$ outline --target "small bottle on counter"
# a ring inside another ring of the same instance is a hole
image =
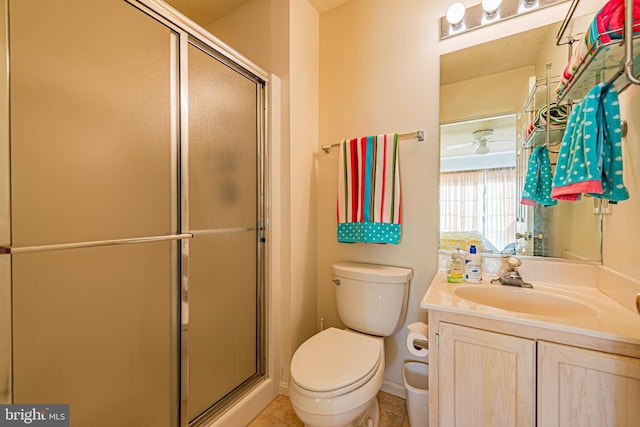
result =
[[[447,264],[447,281],[453,283],[459,283],[463,281],[464,271],[463,273],[464,264],[463,259],[457,254],[459,253],[453,252]]]
[[[464,268],[464,277],[465,281],[472,283],[482,283],[482,256],[479,254],[477,254],[477,250],[475,245],[470,245],[469,252],[465,259]]]

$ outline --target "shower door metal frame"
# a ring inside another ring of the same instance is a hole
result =
[[[7,379],[0,382],[0,404],[13,404],[13,397],[12,292],[12,254],[19,254],[102,247],[177,241],[183,242],[193,238],[193,234],[177,232],[180,228],[178,183],[179,177],[179,106],[177,102],[179,98],[179,74],[177,53],[180,34],[175,27],[166,22],[162,22],[171,32],[171,60],[170,91],[172,99],[171,108],[171,175],[172,187],[170,191],[172,208],[171,223],[173,234],[148,236],[92,241],[73,242],[32,246],[13,247],[11,228],[11,180],[10,93],[9,0],[0,0],[0,45],[3,49],[0,65],[0,218],[5,217],[7,223],[0,221],[0,379]],[[171,246],[171,281],[173,285],[170,298],[173,302],[170,312],[171,318],[175,320],[171,333],[170,344],[172,364],[177,367],[179,358],[178,348],[179,334],[177,322],[179,314],[180,243]],[[171,374],[171,394],[172,405],[170,412],[173,424],[179,421],[179,372],[174,367]],[[7,358],[1,353],[7,349]]]
[[[188,418],[189,366],[189,312],[183,312],[181,328],[182,332],[182,344],[181,348],[182,360],[182,380],[181,427],[195,427],[205,424],[223,413],[242,397],[243,393],[237,396],[234,392],[239,389],[245,390],[263,379],[266,372],[266,349],[264,338],[266,332],[264,312],[265,300],[264,296],[265,280],[265,192],[266,188],[265,161],[265,124],[266,82],[262,79],[225,56],[221,55],[213,44],[190,35],[181,42],[181,75],[188,75],[188,46],[190,45],[224,64],[256,84],[257,90],[256,104],[257,132],[256,138],[257,146],[257,174],[258,178],[257,189],[257,223],[252,227],[196,230],[192,230],[189,223],[189,195],[188,165],[189,161],[188,108],[188,79],[181,80],[181,103],[185,107],[181,116],[181,162],[182,172],[181,195],[182,199],[181,218],[183,230],[188,230],[194,237],[215,234],[223,234],[250,231],[256,231],[257,293],[257,347],[256,374],[246,380],[233,391],[196,418],[190,423]],[[189,241],[183,241],[182,296],[182,307],[189,307]]]
[[[179,82],[179,117],[178,121],[180,140],[180,180],[177,191],[180,202],[180,231],[191,235],[216,234],[241,231],[256,231],[257,277],[257,330],[258,334],[256,367],[258,372],[243,384],[247,386],[245,392],[250,391],[251,386],[260,382],[267,376],[266,345],[266,254],[267,192],[266,107],[268,74],[179,12],[164,3],[153,0],[124,0],[174,30],[179,36],[178,60],[180,77]],[[211,230],[190,230],[188,220],[188,140],[188,119],[189,115],[188,82],[184,76],[188,76],[188,48],[190,44],[215,58],[245,77],[256,83],[258,89],[256,102],[258,175],[257,192],[257,222],[254,227]],[[187,410],[189,401],[189,311],[189,240],[182,240],[180,258],[180,304],[182,308],[180,315],[180,342],[179,346],[180,358],[180,406],[179,423],[180,427],[199,426],[214,419],[245,394],[227,396],[217,405],[206,411],[190,424]]]
[[[179,172],[178,156],[179,150],[179,110],[177,102],[179,95],[179,73],[176,53],[178,49],[179,33],[176,29],[164,22],[165,26],[171,30],[171,62],[170,90],[172,98],[171,113],[171,167],[172,187],[170,191],[172,208],[171,224],[174,234],[135,237],[94,241],[71,242],[33,246],[13,247],[11,228],[11,180],[10,93],[9,0],[0,0],[0,45],[3,49],[0,64],[0,381],[0,400],[0,404],[13,404],[13,397],[12,292],[12,254],[18,254],[139,244],[174,241],[186,241],[193,238],[193,234],[176,232],[180,227],[178,206],[179,200],[178,186]],[[177,322],[179,311],[177,304],[179,300],[179,271],[180,267],[179,248],[177,244],[172,246],[171,280],[173,284],[170,299],[174,301],[170,313],[176,324],[171,331],[171,357],[174,365],[178,365],[178,342],[179,336]],[[179,420],[179,371],[172,369],[171,387],[172,405],[170,412],[173,424]],[[4,216],[6,222],[1,221]]]
[[[10,174],[9,105],[9,52],[8,21],[8,0],[0,0],[0,45],[2,49],[0,61],[0,184],[0,245],[10,245],[11,241],[10,192]],[[12,404],[12,337],[11,274],[10,254],[0,254],[0,404]],[[2,223],[2,217],[6,218],[6,223]]]

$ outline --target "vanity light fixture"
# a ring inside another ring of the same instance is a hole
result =
[[[446,12],[446,15],[441,17],[441,30],[440,39],[444,39],[495,23],[541,9],[568,1],[569,0],[482,0],[480,4],[473,6],[466,7],[461,3],[457,1],[449,6]]]

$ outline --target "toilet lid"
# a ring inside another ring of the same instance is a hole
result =
[[[291,377],[300,387],[313,392],[324,392],[342,389],[358,382],[366,382],[374,375],[380,363],[382,348],[382,340],[350,331],[333,328],[329,328],[312,337],[303,343],[294,354],[291,364]]]

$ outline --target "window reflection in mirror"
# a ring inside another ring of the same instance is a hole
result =
[[[538,83],[546,77],[548,64],[550,77],[559,76],[567,63],[567,47],[554,45],[560,22],[446,54],[441,56],[440,87],[441,157],[440,218],[440,250],[469,249],[469,244],[475,244],[485,253],[514,253],[520,256],[539,256],[601,262],[601,217],[593,198],[584,197],[578,202],[560,201],[554,206],[525,206],[520,203],[523,180],[526,174],[528,159],[535,145],[526,144],[525,133],[530,117],[546,105],[546,96],[535,95],[533,104],[525,106],[532,92],[541,90],[540,94],[546,95],[546,86]],[[498,152],[499,142],[511,138],[514,142],[510,149],[513,163],[505,165],[493,152]],[[504,137],[500,123],[503,119],[513,122],[510,137]],[[494,191],[498,182],[504,188],[499,195]],[[562,138],[562,133],[554,132],[553,138]],[[554,154],[550,152],[551,164],[555,163]],[[492,207],[494,203],[503,203],[500,208]],[[456,134],[462,128],[466,134]],[[574,28],[586,28],[583,24]],[[461,148],[447,148],[453,145]]]
[[[440,212],[440,250],[467,250],[472,243],[480,252],[503,253],[515,253],[516,219],[516,114],[499,116],[465,121],[441,125]]]

